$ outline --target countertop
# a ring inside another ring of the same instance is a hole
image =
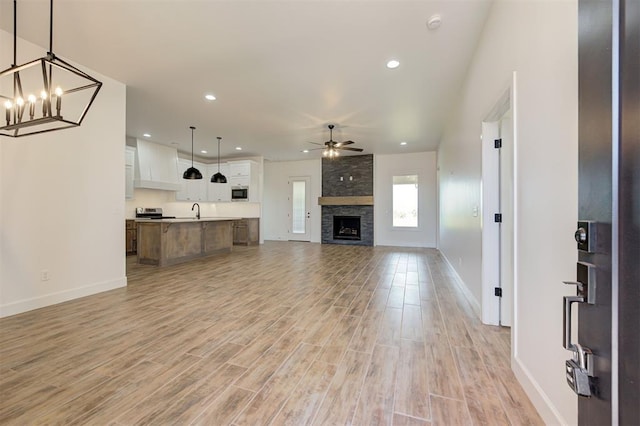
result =
[[[198,222],[221,221],[229,221],[243,219],[236,217],[201,217],[199,220],[194,217],[178,217],[180,218],[164,219],[133,219],[137,222],[154,223],[185,223]]]

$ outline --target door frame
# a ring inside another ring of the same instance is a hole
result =
[[[511,310],[512,342],[512,351],[515,347],[517,316],[516,302],[517,298],[517,222],[518,218],[517,209],[517,146],[516,71],[511,74],[511,80],[486,115],[482,123],[482,172],[481,195],[482,251],[481,259],[482,271],[482,294],[481,307],[483,324],[500,325],[501,300],[494,293],[496,285],[500,278],[500,264],[506,257],[512,264],[511,291],[502,298],[502,303],[509,303],[505,308]],[[494,140],[500,137],[501,120],[509,113],[511,117],[511,132],[513,146],[511,152],[511,163],[513,168],[512,185],[513,189],[511,210],[512,216],[503,225],[497,226],[494,221],[494,214],[499,212],[500,208],[499,185],[498,157],[495,153]],[[513,237],[512,251],[508,255],[499,252],[501,231],[500,228],[508,225],[509,229],[503,232],[510,232]]]

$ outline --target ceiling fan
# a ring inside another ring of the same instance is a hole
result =
[[[350,145],[354,143],[354,142],[350,140],[342,142],[337,142],[332,139],[332,133],[335,126],[333,124],[329,124],[328,127],[330,131],[330,139],[322,144],[311,142],[316,145],[324,145],[324,148],[316,148],[323,150],[323,156],[331,158],[339,156],[339,150],[362,152],[364,149],[358,148],[347,147],[346,145]]]

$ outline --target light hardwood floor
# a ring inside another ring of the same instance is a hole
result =
[[[250,425],[265,424],[370,425],[543,424],[509,368],[510,330],[482,325],[456,286],[454,277],[437,250],[359,247],[286,242],[269,242],[259,247],[234,247],[233,253],[164,268],[134,264],[132,256],[127,259],[129,286],[0,320],[0,424],[40,424],[119,425],[142,424]]]

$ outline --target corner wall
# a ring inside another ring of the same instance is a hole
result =
[[[493,5],[456,107],[452,112],[438,152],[440,207],[439,237],[441,250],[455,268],[472,295],[481,303],[481,217],[473,217],[473,206],[481,206],[481,152],[480,139],[482,121],[509,85],[513,71],[517,71],[515,133],[515,290],[512,369],[547,424],[573,424],[577,422],[576,397],[565,383],[564,361],[570,355],[561,347],[562,325],[561,296],[571,293],[561,282],[575,276],[576,249],[572,238],[577,218],[577,1],[520,1],[498,0]]]
[[[124,240],[124,158],[126,85],[79,66],[103,82],[103,86],[81,127],[15,139],[6,137],[0,139],[0,316],[6,316],[119,287],[126,286]],[[8,32],[0,31],[0,63],[9,64],[13,37]],[[46,50],[20,39],[20,56],[34,59],[43,55]],[[41,280],[43,271],[47,271],[49,280]]]

